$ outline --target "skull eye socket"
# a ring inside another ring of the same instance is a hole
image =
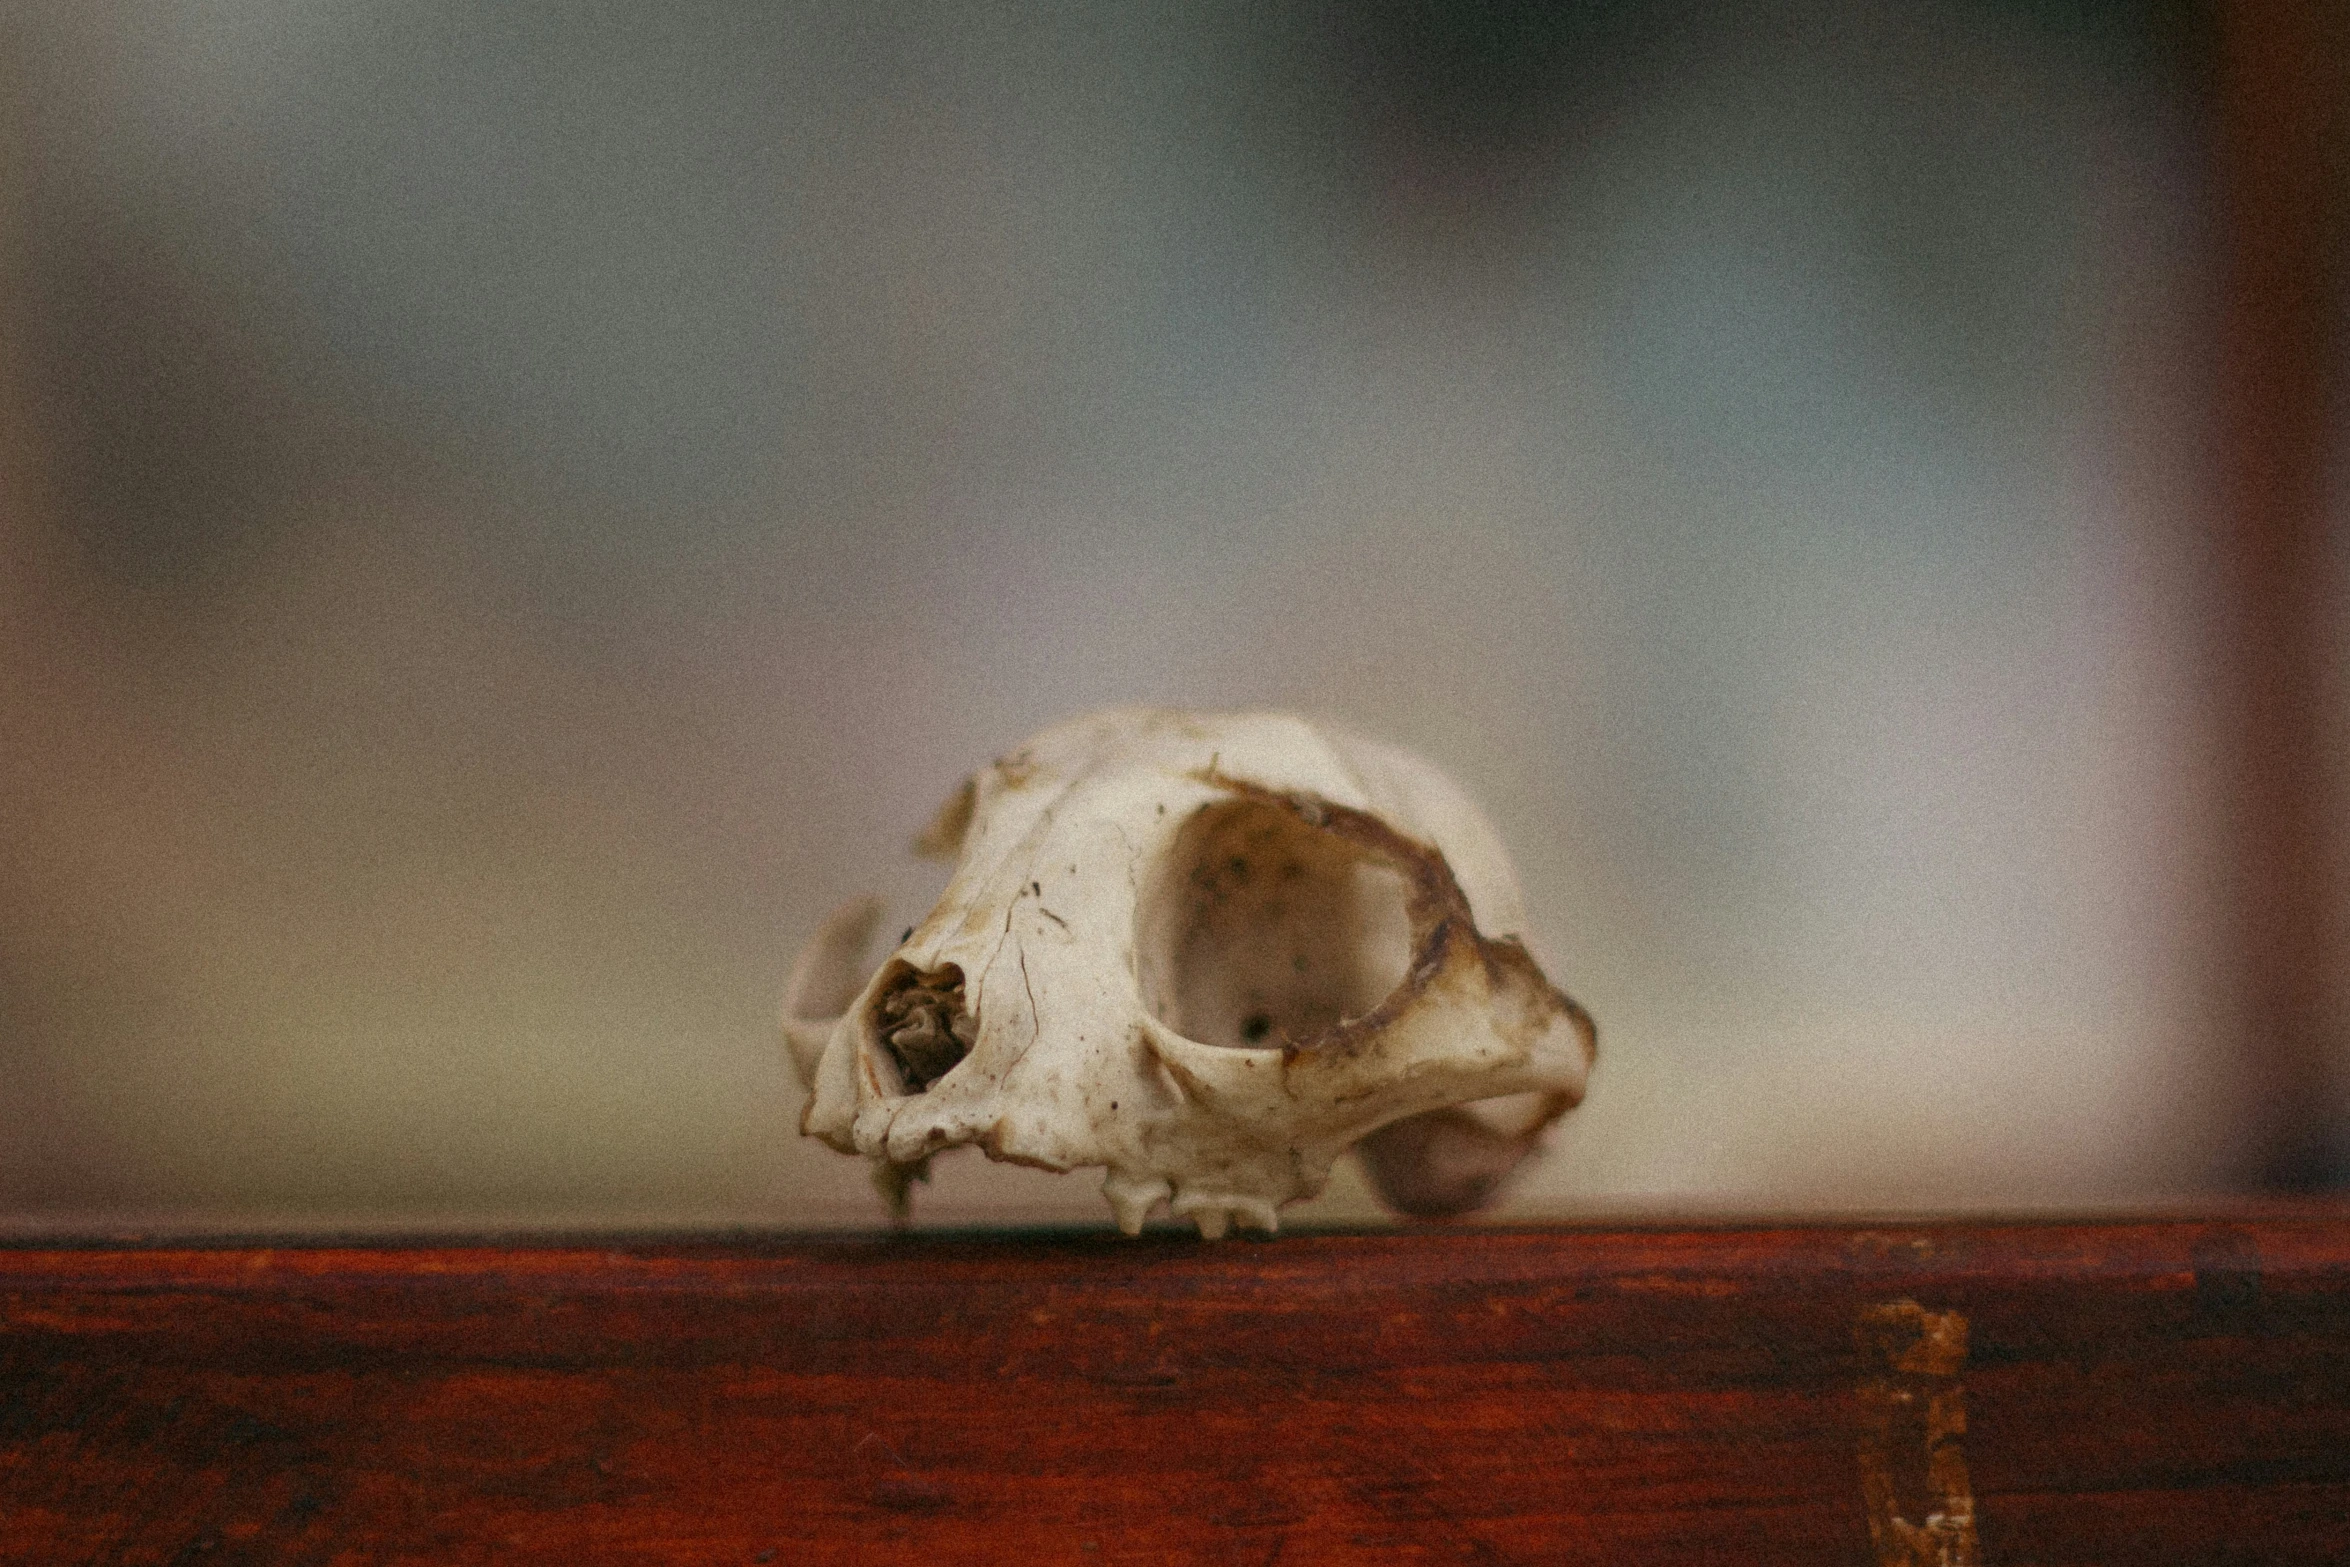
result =
[[[1156,872],[1138,924],[1138,976],[1146,1006],[1159,1022],[1194,1041],[1237,1048],[1308,1047],[1340,1023],[1370,1013],[1404,982],[1410,960],[1412,932],[1405,877],[1343,836],[1312,825],[1279,803],[1244,799],[1205,806],[1188,818]]]

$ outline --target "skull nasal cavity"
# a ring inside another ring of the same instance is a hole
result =
[[[1137,960],[1144,1001],[1158,1021],[1195,1041],[1233,1047],[1309,1046],[1339,1023],[1371,1013],[1406,978],[1412,938],[1404,877],[1333,832],[1313,827],[1279,804],[1244,800],[1203,807],[1185,823],[1152,880],[1139,915]]]
[[[951,963],[932,970],[918,970],[902,961],[896,962],[876,993],[870,1016],[876,1037],[898,1068],[907,1092],[920,1093],[944,1076],[967,1055],[976,1035],[976,1020],[965,1006],[963,970]]]

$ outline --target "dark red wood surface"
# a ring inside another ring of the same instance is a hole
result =
[[[492,1247],[0,1249],[0,1562],[1603,1562],[1876,1563],[1863,1492],[1864,1454],[1905,1408],[1902,1377],[1859,1326],[1902,1300],[1963,1328],[1963,1403],[1963,1459],[1984,1563],[2350,1560],[2350,1222],[2269,1221],[1311,1235],[1248,1243],[1051,1236]],[[1875,1457],[1919,1492],[1927,1454],[1901,1451],[1899,1435]]]

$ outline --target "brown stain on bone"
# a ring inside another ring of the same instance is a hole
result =
[[[1858,1391],[1861,1431],[1857,1452],[1871,1541],[1879,1567],[1979,1567],[1975,1507],[1961,1441],[1966,1431],[1965,1393],[1959,1378],[1967,1356],[1968,1324],[1962,1313],[1927,1311],[1912,1299],[1864,1305],[1855,1324],[1855,1341],[1867,1369]]]
[[[1526,1033],[1536,1032],[1561,1014],[1569,1019],[1584,1042],[1587,1065],[1596,1057],[1596,1026],[1586,1010],[1549,981],[1518,937],[1485,938],[1477,929],[1465,894],[1440,850],[1404,834],[1375,815],[1301,791],[1280,791],[1231,776],[1212,766],[1196,775],[1199,780],[1238,798],[1287,811],[1309,827],[1336,836],[1370,860],[1399,872],[1405,881],[1412,950],[1403,981],[1368,1014],[1340,1021],[1308,1037],[1280,1041],[1285,1057],[1358,1054],[1368,1048],[1400,1017],[1451,974],[1470,965],[1481,966],[1492,995],[1526,997],[1528,1015],[1516,1022]]]
[[[1497,1011],[1514,1002],[1513,1014],[1496,1020],[1524,1044],[1564,1016],[1581,1039],[1587,1069],[1596,1059],[1597,1027],[1587,1010],[1552,984],[1517,937],[1487,938],[1478,930],[1465,893],[1440,850],[1400,831],[1375,815],[1304,791],[1277,790],[1226,774],[1213,761],[1194,778],[1236,798],[1282,810],[1317,832],[1332,835],[1362,857],[1397,872],[1404,880],[1411,949],[1403,980],[1366,1015],[1343,1018],[1305,1037],[1278,1036],[1284,1067],[1308,1057],[1351,1057],[1371,1051],[1402,1016],[1442,989],[1479,979]],[[1580,1092],[1547,1095],[1531,1125],[1513,1133],[1491,1127],[1463,1108],[1452,1107],[1403,1118],[1372,1131],[1356,1145],[1365,1171],[1388,1205],[1414,1218],[1454,1217],[1485,1205],[1554,1121],[1580,1102]],[[1244,878],[1251,868],[1235,860],[1225,873]]]

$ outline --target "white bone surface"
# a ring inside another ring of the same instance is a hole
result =
[[[999,1159],[1060,1171],[1105,1166],[1103,1190],[1121,1227],[1133,1234],[1160,1201],[1212,1238],[1234,1223],[1272,1231],[1280,1204],[1319,1192],[1337,1155],[1361,1142],[1366,1169],[1391,1205],[1421,1215],[1478,1207],[1583,1091],[1596,1037],[1588,1015],[1549,983],[1521,944],[1522,895],[1494,831],[1451,781],[1414,755],[1286,714],[1119,709],[1062,722],[971,777],[922,837],[923,850],[960,857],[942,898],[875,972],[859,964],[881,910],[871,898],[844,907],[815,935],[793,970],[784,1005],[785,1042],[809,1092],[801,1130],[880,1164],[884,1189],[897,1192],[930,1155],[968,1143]],[[1508,1122],[1453,1107],[1514,1097]]]

